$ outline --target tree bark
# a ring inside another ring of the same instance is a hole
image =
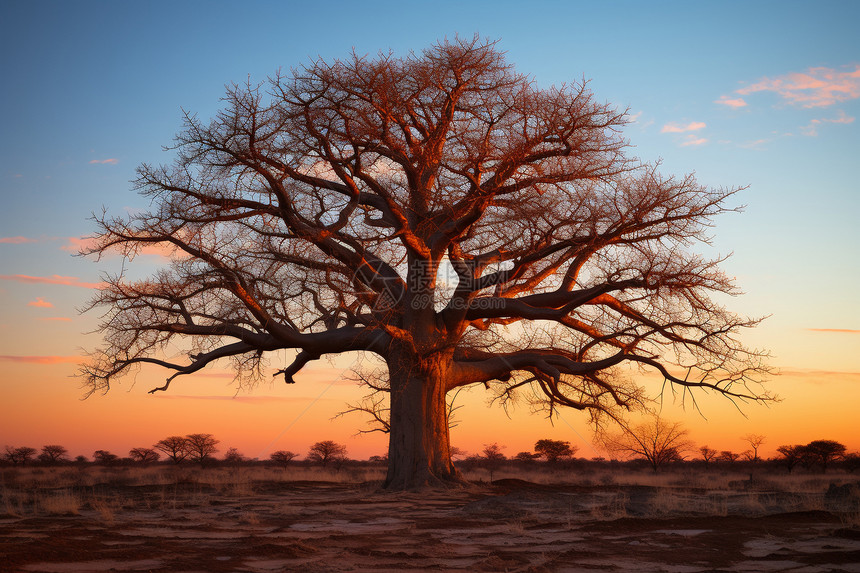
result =
[[[459,485],[465,483],[451,461],[447,401],[447,376],[451,366],[451,355],[443,353],[435,353],[425,356],[418,356],[413,353],[398,352],[388,357],[388,364],[391,388],[390,401],[390,425],[389,464],[385,487],[394,490],[420,489],[426,487]]]

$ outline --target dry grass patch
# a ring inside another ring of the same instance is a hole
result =
[[[58,491],[39,493],[35,499],[35,505],[40,511],[50,515],[78,515],[83,503],[80,493],[70,490],[62,490]]]
[[[93,496],[90,500],[89,498],[87,505],[96,512],[107,525],[114,525],[117,513],[122,510],[122,504],[117,498],[113,498],[98,496]]]

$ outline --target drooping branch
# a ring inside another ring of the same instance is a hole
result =
[[[243,342],[237,342],[232,344],[226,345],[209,352],[201,354],[195,354],[191,355],[192,362],[185,366],[178,365],[161,360],[148,357],[142,357],[128,361],[124,364],[119,362],[117,366],[124,367],[133,362],[156,364],[166,368],[176,370],[176,373],[167,378],[164,385],[150,390],[150,394],[160,391],[166,391],[171,383],[177,376],[190,374],[198,371],[215,361],[222,358],[230,356],[234,356],[251,352],[262,352],[259,348],[247,344]]]
[[[353,413],[359,413],[367,415],[371,418],[368,422],[369,429],[359,429],[356,434],[367,434],[375,432],[380,432],[385,434],[389,434],[391,430],[390,421],[390,409],[387,405],[388,401],[388,397],[377,393],[365,397],[357,404],[350,404],[347,409],[335,415],[335,419]]]

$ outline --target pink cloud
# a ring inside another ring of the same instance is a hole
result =
[[[822,121],[818,119],[814,119],[806,126],[799,128],[804,135],[813,137],[818,135],[818,128],[822,122]]]
[[[854,122],[856,118],[846,115],[844,111],[839,110],[836,118],[813,119],[808,125],[801,128],[801,131],[808,136],[818,136],[818,128],[823,124],[829,123],[834,124],[849,124]]]
[[[680,144],[682,146],[698,146],[707,143],[708,139],[704,138],[695,138],[694,136],[690,136],[687,140]]]
[[[27,303],[27,306],[39,307],[44,308],[52,308],[53,304],[45,300],[40,297],[37,297],[36,300]]]
[[[844,329],[822,328],[809,328],[808,331],[816,332],[831,333],[854,334],[860,334],[860,330],[854,329]]]
[[[50,322],[54,321],[67,322],[71,322],[72,320],[71,318],[67,317],[43,317],[38,319],[38,320],[42,321],[46,321]]]
[[[660,133],[682,133],[700,130],[706,127],[705,122],[692,122],[686,125],[679,125],[675,123],[669,123],[663,126]]]
[[[76,253],[80,252],[83,249],[89,249],[95,246],[95,242],[93,238],[89,237],[67,237],[67,244],[61,246],[60,249],[67,252]]]
[[[114,165],[119,163],[119,160],[115,158],[109,158],[107,159],[95,159],[88,162],[91,164],[105,164]]]
[[[732,98],[728,96],[724,95],[720,97],[720,99],[715,101],[714,103],[727,106],[733,108],[739,108],[744,107],[748,105],[744,99],[740,98]]]
[[[22,356],[0,355],[0,361],[7,362],[34,364],[50,364],[73,363],[82,363],[86,358],[82,356]]]
[[[853,70],[843,71],[822,67],[811,68],[804,72],[795,72],[772,78],[766,77],[747,87],[740,89],[736,93],[743,95],[764,91],[774,92],[790,103],[808,108],[829,106],[839,102],[860,98],[860,64],[856,64]]]
[[[138,254],[156,256],[169,259],[177,255],[177,251],[172,245],[165,243],[153,243],[144,245],[139,248]],[[92,237],[67,237],[67,244],[60,247],[61,250],[73,253],[77,253],[83,250],[88,250],[94,248],[98,242]]]
[[[38,241],[36,239],[20,236],[15,237],[0,237],[0,244],[16,244],[33,243]]]
[[[829,119],[823,120],[829,123],[844,124],[850,124],[855,121],[855,117],[849,116],[843,111],[839,109],[838,113],[838,117],[833,119]]]
[[[50,284],[88,288],[98,288],[102,287],[104,283],[96,283],[82,282],[76,277],[70,277],[58,275],[53,275],[49,277],[38,277],[17,274],[15,275],[0,275],[0,280],[6,280],[31,284]]]

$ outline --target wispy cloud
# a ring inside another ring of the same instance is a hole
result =
[[[737,144],[739,147],[747,149],[759,149],[763,146],[771,141],[770,139],[760,139]]]
[[[851,383],[860,382],[860,372],[819,370],[797,368],[797,369],[786,368],[780,370],[779,375],[796,379],[815,384],[824,384],[842,381]]]
[[[853,69],[836,70],[831,68],[821,67],[810,68],[805,72],[796,72],[774,77],[765,77],[752,85],[736,90],[737,94],[746,95],[758,92],[768,91],[776,93],[789,103],[807,108],[824,107],[845,101],[860,98],[860,64],[855,64]]]
[[[264,404],[274,402],[291,402],[306,403],[311,401],[315,398],[306,396],[266,396],[262,395],[248,396],[191,395],[177,395],[166,393],[158,393],[153,396],[159,399],[178,400],[220,401],[227,401],[254,404]],[[320,398],[319,401],[340,401],[333,398]]]
[[[708,142],[708,139],[704,138],[700,138],[693,136],[689,136],[685,141],[680,144],[682,146],[697,146],[702,145]]]
[[[5,280],[31,284],[49,284],[80,287],[85,288],[99,288],[103,286],[103,283],[95,283],[85,282],[76,277],[72,277],[57,275],[52,275],[49,277],[39,277],[17,274],[15,275],[0,275],[0,280]]]
[[[119,163],[119,160],[115,158],[108,158],[106,159],[95,159],[88,162],[91,164],[104,164],[115,165]]]
[[[37,239],[20,236],[13,237],[0,237],[0,244],[17,244],[34,243],[39,241]]]
[[[738,108],[745,107],[749,104],[742,98],[733,98],[730,96],[724,95],[714,102],[715,103],[733,108]]]
[[[4,355],[0,355],[0,362],[24,363],[29,364],[51,364],[74,363],[80,363],[84,361],[86,357],[80,356],[26,356]]]
[[[676,123],[666,123],[661,130],[661,133],[684,133],[704,129],[707,125],[703,122],[692,122],[683,126]]]
[[[828,119],[822,120],[830,123],[847,124],[853,123],[856,119],[852,116],[848,116],[843,110],[838,110],[838,117],[833,119]]]
[[[809,328],[805,330],[813,332],[833,333],[850,334],[860,334],[860,330],[856,329],[845,329],[823,328]]]
[[[27,305],[28,306],[46,308],[52,308],[54,305],[40,297],[37,297],[36,300],[28,302]]]
[[[76,253],[80,252],[83,249],[89,249],[95,246],[95,242],[93,238],[89,237],[66,237],[66,244],[62,245],[60,249],[67,252]]]
[[[708,142],[708,139],[696,134],[701,130],[707,127],[706,123],[702,122],[692,122],[685,124],[671,122],[666,124],[661,128],[661,133],[684,135],[680,142],[680,146],[684,147],[693,146],[699,146]]]
[[[161,257],[166,259],[170,259],[180,254],[175,247],[166,243],[153,243],[140,246],[137,253],[139,255],[148,255]],[[60,247],[61,250],[75,254],[84,251],[90,250],[96,246],[96,240],[92,237],[66,237],[66,243]],[[116,249],[115,253],[120,253]]]
[[[813,119],[808,125],[801,128],[803,134],[809,136],[818,136],[818,128],[827,123],[836,124],[849,124],[854,122],[855,118],[847,115],[844,111],[838,109],[837,118],[831,118]]]
[[[654,119],[645,117],[642,111],[637,111],[639,112],[629,114],[626,119],[632,124],[643,130],[649,127],[654,124]]]
[[[71,318],[67,317],[42,317],[37,319],[41,321],[52,322],[71,322],[72,320]]]

